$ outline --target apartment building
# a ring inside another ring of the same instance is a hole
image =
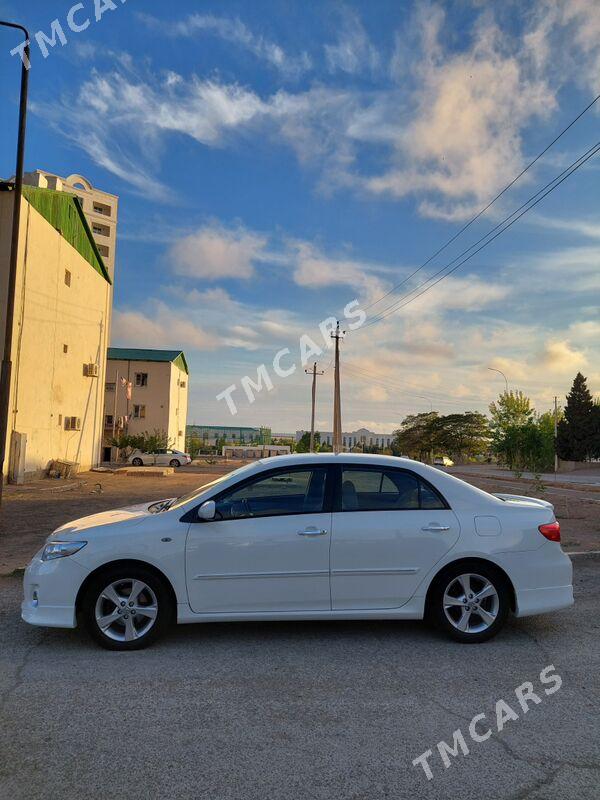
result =
[[[103,431],[104,384],[112,286],[109,274],[81,208],[71,195],[64,192],[24,186],[22,195],[12,345],[12,369],[7,442],[6,446],[8,480],[19,483],[46,470],[52,461],[72,462],[87,470],[100,462]],[[0,319],[5,320],[14,197],[14,186],[3,181],[0,185]],[[0,326],[0,347],[4,347],[5,327]]]
[[[170,447],[184,451],[187,413],[189,372],[184,353],[179,350],[161,350],[109,347],[108,352],[105,386],[104,419],[105,441],[102,460],[109,461],[116,459],[116,452],[110,443],[113,438],[122,434],[134,435],[157,430],[167,433]]]
[[[112,282],[114,281],[119,196],[97,189],[84,177],[78,174],[71,174],[66,179],[46,170],[38,169],[24,174],[24,183],[31,186],[72,193],[79,199],[85,216]]]

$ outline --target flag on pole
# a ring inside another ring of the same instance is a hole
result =
[[[132,394],[132,384],[130,380],[129,382],[126,378],[122,377],[121,379],[121,383],[124,388],[125,388],[125,392],[127,400],[131,400]]]

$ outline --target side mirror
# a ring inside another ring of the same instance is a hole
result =
[[[215,501],[209,500],[204,503],[199,507],[198,512],[198,518],[205,521],[209,521],[214,519],[216,514],[216,506]]]

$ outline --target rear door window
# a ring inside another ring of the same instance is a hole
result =
[[[341,511],[365,511],[439,509],[447,507],[440,495],[424,481],[414,474],[404,470],[380,469],[343,468],[341,486]]]

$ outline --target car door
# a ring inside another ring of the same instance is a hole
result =
[[[243,481],[215,496],[216,519],[208,521],[191,522],[186,545],[186,576],[189,601],[195,613],[235,613],[309,611],[330,610],[329,559],[331,532],[331,490],[328,482],[326,465],[273,468]]]
[[[166,449],[160,449],[155,451],[153,455],[153,463],[158,466],[168,466],[170,461],[170,457]]]
[[[411,471],[387,467],[352,465],[337,466],[336,488],[332,521],[331,576],[332,606],[333,610],[391,608],[400,607],[411,598],[422,579],[456,542],[460,529],[457,517],[434,487]]]

